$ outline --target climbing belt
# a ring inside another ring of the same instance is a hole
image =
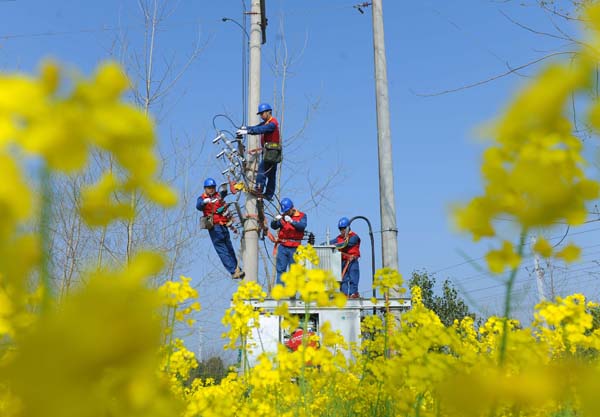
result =
[[[345,258],[345,264],[341,274],[342,278],[343,279],[348,269],[350,264],[355,260],[358,259],[356,256],[346,254],[342,256]]]

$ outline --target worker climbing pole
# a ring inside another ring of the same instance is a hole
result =
[[[275,193],[278,164],[282,162],[282,143],[277,119],[273,115],[273,107],[265,102],[259,104],[260,90],[260,75],[261,45],[266,39],[264,35],[266,24],[264,13],[264,2],[260,0],[252,0],[252,7],[250,13],[249,48],[250,52],[248,86],[248,127],[243,122],[240,127],[226,115],[217,115],[212,120],[217,134],[212,143],[222,147],[215,157],[227,166],[221,172],[229,184],[231,193],[235,194],[240,191],[234,203],[236,219],[232,221],[233,229],[243,228],[241,246],[242,256],[246,280],[258,281],[258,239],[265,241],[265,235],[274,245],[274,256],[279,260],[278,246],[289,246],[290,242],[289,229],[299,227],[293,237],[295,248],[305,239],[314,244],[314,234],[304,231],[306,219],[305,215],[302,227],[284,219],[280,211],[280,202]],[[235,128],[235,134],[230,130],[217,128],[216,121],[220,117],[227,119]],[[265,214],[282,226],[273,228],[282,230],[275,237],[269,230],[269,220]],[[245,195],[245,210],[238,204],[241,193]],[[277,267],[279,277],[282,271]]]
[[[224,201],[228,193],[227,186],[217,192],[217,182],[212,178],[208,178],[203,183],[204,189],[204,193],[198,197],[196,205],[197,210],[202,211],[203,215],[201,223],[203,228],[208,230],[213,246],[223,265],[231,275],[232,279],[242,279],[245,274],[238,264],[237,258],[230,238],[229,229],[232,224],[232,215],[229,209],[229,204]]]

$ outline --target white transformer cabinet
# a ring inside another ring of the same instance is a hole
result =
[[[281,320],[279,316],[271,315],[280,304],[288,302],[290,314],[298,315],[302,321],[308,311],[308,326],[318,334],[323,323],[330,322],[332,330],[340,332],[348,343],[359,343],[361,339],[361,322],[364,317],[375,314],[382,314],[385,310],[385,299],[368,297],[347,300],[346,306],[341,308],[335,307],[319,307],[314,303],[307,305],[301,300],[279,300],[267,299],[261,302],[257,300],[248,301],[256,308],[263,312],[259,318],[260,328],[252,330],[251,339],[257,345],[249,358],[249,365],[254,366],[257,358],[262,352],[275,353],[279,344],[283,343],[289,335],[281,326]],[[307,265],[307,268],[317,268],[331,271],[338,281],[341,281],[341,254],[332,246],[322,246],[314,246],[320,259],[319,265]],[[389,302],[391,311],[398,312],[407,311],[410,307],[410,298],[391,298]],[[350,357],[350,352],[345,352],[346,356]]]
[[[277,352],[277,346],[285,341],[289,335],[281,326],[281,317],[267,314],[274,312],[278,305],[284,302],[289,304],[289,312],[298,316],[303,320],[307,311],[309,316],[308,327],[312,328],[318,335],[322,324],[326,322],[330,322],[332,330],[340,332],[348,343],[359,343],[361,339],[360,325],[363,318],[369,315],[383,313],[385,309],[384,299],[348,299],[345,307],[319,307],[312,303],[308,306],[301,300],[279,300],[267,299],[261,302],[257,300],[249,301],[257,309],[263,311],[259,318],[260,328],[252,330],[251,339],[256,345],[249,359],[250,367],[254,365],[258,356],[263,352],[272,353]],[[410,299],[400,298],[389,299],[391,311],[401,312],[410,309]],[[346,356],[350,357],[350,352],[345,352]]]

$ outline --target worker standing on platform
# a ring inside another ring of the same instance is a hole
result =
[[[204,216],[203,219],[204,228],[208,229],[210,238],[217,253],[222,263],[231,275],[232,279],[242,279],[246,274],[240,269],[230,237],[229,231],[227,226],[231,219],[226,215],[227,209],[227,205],[224,200],[227,193],[227,188],[217,193],[216,188],[216,181],[212,178],[207,178],[204,182],[204,193],[197,200],[196,206],[197,210],[202,211]]]
[[[284,343],[287,348],[292,352],[296,352],[303,343],[304,333],[304,329],[301,327],[297,327],[295,331],[291,334],[289,339]],[[316,339],[316,335],[313,329],[309,327],[307,330],[306,338],[307,338],[306,346],[316,349],[319,347],[318,341]]]
[[[276,242],[277,249],[276,262],[276,270],[277,274],[276,279],[276,284],[282,284],[281,278],[281,274],[287,271],[290,264],[294,263],[293,256],[304,235],[304,231],[307,225],[307,216],[303,213],[295,209],[292,200],[288,198],[283,198],[280,203],[280,213],[271,221],[271,228],[276,230],[280,229]]]
[[[262,122],[256,126],[243,127],[236,132],[238,136],[249,134],[254,135],[261,135],[261,140],[262,158],[259,164],[254,192],[261,197],[264,189],[264,198],[271,201],[275,192],[277,165],[282,159],[282,149],[278,122],[272,115],[272,108],[270,104],[266,103],[261,103],[258,107],[257,115],[261,116]]]
[[[338,227],[340,233],[336,238],[331,240],[329,243],[335,246],[341,252],[342,258],[342,281],[340,290],[349,298],[359,298],[358,287],[360,275],[358,260],[360,256],[360,239],[358,235],[350,230],[350,220],[346,217],[339,218]]]

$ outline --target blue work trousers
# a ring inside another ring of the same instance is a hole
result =
[[[267,200],[271,200],[273,198],[275,191],[276,179],[277,167],[277,163],[271,163],[261,160],[259,165],[256,179],[256,183],[257,187],[262,192],[264,189],[264,196]],[[266,189],[264,188],[266,183]]]
[[[209,230],[209,234],[214,247],[224,266],[230,274],[234,273],[238,264],[233,246],[230,237],[229,231],[227,227],[223,225],[216,225],[211,229]]]
[[[296,251],[297,247],[290,247],[279,245],[277,250],[276,261],[276,273],[277,271],[276,280],[276,284],[283,284],[281,277],[282,273],[286,272],[289,266],[295,262],[293,256]]]
[[[359,267],[359,261],[355,259],[350,262],[342,279],[340,291],[348,296],[353,294],[358,293],[359,275],[360,274]],[[345,259],[342,263],[342,269],[346,268],[347,261]]]

